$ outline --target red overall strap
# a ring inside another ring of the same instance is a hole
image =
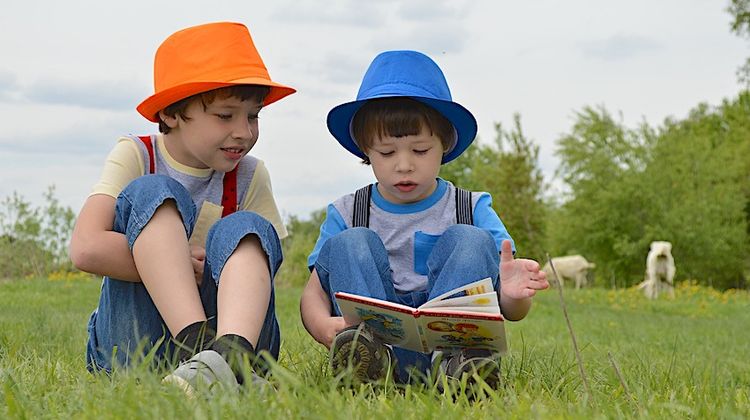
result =
[[[223,186],[222,207],[223,205],[222,218],[233,213],[238,209],[237,198],[237,169],[239,165],[237,165],[232,171],[225,173],[223,180]]]
[[[149,174],[155,174],[155,162],[153,146],[151,139],[151,136],[137,136],[144,144],[147,150],[149,157]]]

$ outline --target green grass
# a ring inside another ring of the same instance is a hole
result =
[[[28,279],[0,283],[0,418],[89,418],[178,417],[201,418],[249,417],[278,418],[456,418],[600,418],[623,417],[667,418],[749,418],[750,412],[750,297],[747,292],[719,292],[691,285],[679,286],[676,298],[648,301],[635,290],[610,291],[602,289],[565,291],[566,304],[579,346],[591,392],[585,391],[556,290],[540,293],[531,314],[524,321],[507,324],[510,352],[503,362],[504,388],[487,398],[471,403],[465,398],[453,399],[430,388],[388,386],[375,389],[366,385],[354,390],[337,387],[326,368],[326,351],[310,339],[302,327],[297,310],[300,288],[277,288],[277,306],[284,339],[275,379],[279,392],[264,399],[251,388],[239,394],[223,394],[210,399],[188,399],[177,389],[160,384],[161,374],[139,367],[110,376],[87,374],[84,364],[87,319],[98,298],[99,281]],[[613,362],[622,374],[625,387],[616,374]]]

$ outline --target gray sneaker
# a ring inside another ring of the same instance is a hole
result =
[[[447,355],[440,362],[438,369],[438,374],[436,378],[438,391],[444,391],[443,376],[447,381],[448,385],[452,391],[458,390],[465,374],[466,376],[467,389],[472,388],[476,385],[477,377],[484,381],[491,389],[495,390],[499,389],[501,383],[500,355],[487,349],[479,349],[467,348],[451,355]]]
[[[330,363],[334,376],[338,376],[351,369],[353,382],[373,382],[384,379],[393,375],[396,359],[392,349],[384,344],[372,334],[365,324],[361,324],[349,327],[339,332],[334,339],[331,347],[330,358]]]
[[[238,389],[239,386],[235,376],[230,367],[221,355],[215,351],[211,350],[205,350],[196,354],[187,361],[182,363],[170,374],[163,379],[162,382],[176,385],[182,389],[188,396],[194,396],[199,392],[207,391],[210,392],[217,387],[223,387],[234,390]]]

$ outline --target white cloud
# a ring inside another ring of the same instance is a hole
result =
[[[469,1],[441,0],[412,0],[405,2],[401,2],[398,7],[398,14],[404,18],[413,21],[426,21],[441,20],[445,21],[465,18],[468,14],[469,10],[476,3]]]
[[[606,39],[590,41],[583,44],[581,48],[585,56],[605,60],[613,60],[617,61],[634,58],[637,55],[657,52],[662,49],[662,45],[658,42],[651,38],[635,35],[621,34],[617,34]]]
[[[131,110],[134,104],[142,100],[147,92],[143,83],[119,80],[103,81],[48,79],[38,81],[23,89],[22,96],[32,102],[43,104],[74,106],[99,110],[114,110],[118,111]]]
[[[19,96],[18,89],[17,79],[14,73],[7,71],[0,70],[0,101],[17,101]]]
[[[354,27],[364,26],[371,27],[379,24],[385,17],[385,12],[382,5],[377,2],[357,2],[334,0],[324,2],[308,0],[285,3],[277,3],[271,17],[276,21],[280,22],[316,25],[340,25]]]

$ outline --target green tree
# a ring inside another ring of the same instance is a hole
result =
[[[74,213],[70,208],[61,206],[55,195],[55,186],[50,186],[44,195],[45,205],[41,207],[35,207],[16,192],[0,201],[0,278],[17,278],[29,275],[42,276],[54,270],[68,270],[72,268],[68,258],[68,245],[74,221]]]
[[[653,149],[653,156],[644,176],[648,182],[649,200],[656,205],[646,223],[646,236],[651,238],[668,237],[673,241],[673,253],[683,277],[698,279],[707,284],[723,288],[743,286],[748,260],[748,204],[750,200],[750,165],[747,158],[750,142],[750,124],[747,118],[750,113],[750,97],[745,92],[735,101],[727,101],[715,110],[703,104],[695,108],[686,119],[679,121],[667,121]]]
[[[284,261],[277,276],[281,284],[299,286],[306,284],[309,278],[310,272],[307,267],[307,258],[314,246],[319,234],[319,228],[325,217],[326,213],[323,208],[312,213],[311,220],[302,220],[295,216],[291,216],[286,225],[289,236],[282,241],[282,250],[284,257]]]
[[[559,139],[556,153],[562,160],[557,172],[570,191],[564,202],[555,212],[554,227],[550,232],[553,255],[580,254],[597,264],[597,273],[609,283],[612,279],[625,284],[632,284],[641,270],[644,241],[643,221],[648,213],[648,205],[641,187],[641,174],[645,165],[647,146],[653,137],[651,130],[644,124],[639,130],[628,130],[602,107],[597,108],[587,107],[577,113],[577,119],[570,133]]]
[[[585,108],[578,116],[571,132],[558,141],[558,154],[562,160],[559,172],[571,192],[555,213],[550,236],[556,254],[580,253],[597,264],[597,274],[608,284],[615,278],[619,284],[632,285],[642,280],[649,243],[655,240],[672,241],[678,278],[688,278],[723,288],[743,286],[748,268],[750,189],[750,163],[747,158],[750,147],[750,96],[745,92],[735,101],[726,101],[716,110],[700,104],[683,120],[668,120],[656,131],[644,124],[635,131],[625,128],[603,109]]]
[[[732,15],[733,19],[731,26],[731,31],[740,37],[750,38],[750,0],[731,0],[727,11]],[[750,86],[750,57],[748,57],[743,65],[739,68],[737,72],[740,82]]]

